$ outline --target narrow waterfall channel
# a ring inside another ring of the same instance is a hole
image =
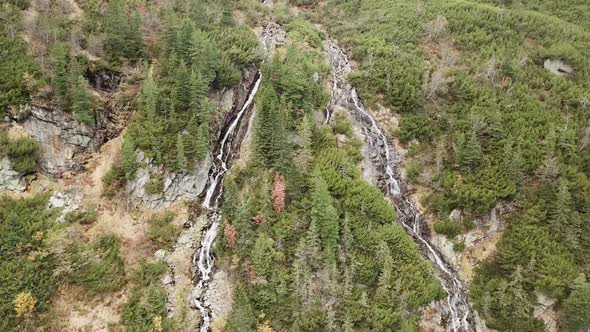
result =
[[[325,47],[332,72],[331,93],[331,100],[326,110],[326,124],[328,123],[336,107],[344,108],[362,128],[364,139],[364,144],[373,152],[373,156],[369,162],[383,175],[380,179],[380,188],[394,204],[397,211],[397,220],[419,245],[423,256],[431,262],[437,271],[442,285],[447,294],[444,308],[448,313],[451,324],[446,329],[454,332],[475,331],[474,315],[468,301],[466,287],[454,269],[432,245],[429,241],[428,235],[423,232],[422,227],[424,221],[409,195],[400,173],[400,159],[372,114],[368,112],[359,98],[356,91],[346,79],[346,75],[352,71],[351,65],[347,55],[337,44],[334,40],[326,40]]]
[[[221,221],[221,213],[220,209],[223,196],[223,186],[225,175],[231,167],[231,162],[241,147],[241,138],[236,135],[241,127],[247,127],[250,119],[243,121],[245,116],[251,109],[262,80],[262,73],[259,68],[254,82],[250,88],[246,100],[229,124],[221,129],[214,153],[213,164],[209,172],[208,181],[204,190],[205,194],[201,204],[206,211],[208,220],[203,232],[201,243],[192,259],[193,279],[195,286],[192,293],[192,303],[198,310],[201,317],[200,332],[209,332],[211,323],[211,311],[206,299],[207,293],[214,268],[215,261],[213,247]],[[277,37],[285,33],[278,24],[270,23],[263,30],[260,36],[264,58],[277,44]]]

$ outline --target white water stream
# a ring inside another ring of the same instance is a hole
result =
[[[221,220],[220,209],[220,201],[223,195],[223,184],[225,176],[230,166],[228,165],[235,151],[240,149],[240,142],[232,141],[236,136],[236,130],[240,128],[244,114],[251,108],[262,81],[262,73],[259,69],[254,83],[251,87],[246,100],[237,114],[228,127],[220,133],[221,140],[219,141],[213,165],[209,173],[209,177],[202,205],[209,213],[207,226],[199,248],[193,258],[193,268],[198,275],[192,300],[195,307],[200,311],[201,319],[200,332],[206,332],[210,331],[211,315],[210,310],[205,302],[205,297],[208,289],[208,285],[214,268],[215,260],[213,252],[213,245],[216,238]],[[275,47],[277,42],[273,40],[273,34],[279,26],[275,24],[269,24],[263,31],[260,37],[264,51],[262,56],[266,57],[268,50]]]
[[[405,227],[407,231],[418,243],[422,249],[423,256],[430,260],[438,271],[442,286],[447,294],[446,306],[450,316],[451,325],[446,328],[455,332],[475,331],[472,309],[469,304],[465,286],[451,266],[431,244],[421,231],[422,218],[413,202],[402,188],[404,184],[399,172],[400,162],[383,131],[371,113],[366,110],[356,91],[346,79],[346,75],[352,71],[350,63],[346,54],[333,40],[328,40],[325,44],[329,62],[332,68],[332,99],[326,110],[326,119],[325,124],[329,123],[335,105],[341,106],[349,112],[362,128],[367,146],[379,154],[371,161],[378,168],[383,169],[383,179],[385,183],[382,189],[386,195],[393,201],[397,210],[397,220]]]

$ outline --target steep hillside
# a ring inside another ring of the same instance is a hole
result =
[[[587,306],[580,303],[587,301],[588,245],[589,170],[588,165],[589,49],[590,35],[585,2],[509,1],[370,1],[329,1],[316,21],[325,23],[325,16],[330,18],[330,31],[351,46],[358,68],[350,78],[376,112],[383,107],[390,109],[389,116],[400,117],[399,126],[391,128],[391,134],[408,148],[407,176],[434,223],[433,229],[453,242],[434,236],[437,245],[470,279],[472,268],[476,267],[471,286],[471,296],[489,328],[514,331],[535,330],[583,330],[588,323]]]
[[[219,0],[10,0],[0,3],[0,177],[0,330],[5,331],[449,331],[587,331],[590,327],[590,56],[590,5],[584,1],[428,0]]]

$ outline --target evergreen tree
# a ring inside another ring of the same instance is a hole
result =
[[[181,134],[180,133],[177,135],[176,152],[177,153],[176,160],[176,168],[178,171],[182,171],[187,169],[187,166],[188,162],[185,153],[184,144],[183,139]]]
[[[183,20],[183,21],[180,27],[176,41],[177,44],[175,49],[177,54],[180,59],[190,66],[192,62],[191,49],[191,43],[192,35],[194,28],[190,20]]]
[[[298,132],[297,142],[298,148],[295,159],[295,163],[299,170],[304,173],[308,171],[311,163],[312,157],[311,145],[312,143],[312,124],[307,115],[308,114],[304,114],[301,124],[299,125]]]
[[[207,85],[215,78],[216,72],[220,63],[220,55],[206,33],[200,30],[194,30],[190,42],[190,52],[194,69],[201,74],[202,78],[206,83]]]
[[[319,234],[327,263],[331,264],[335,262],[336,252],[339,235],[339,219],[338,214],[332,203],[332,198],[330,194],[326,183],[321,176],[316,175],[314,181],[314,187],[311,194],[311,208],[310,215],[312,222],[316,223],[318,228]]]
[[[128,19],[124,9],[124,5],[122,0],[110,0],[105,15],[105,32],[106,36],[105,45],[105,50],[115,62],[128,53],[128,38],[130,29]]]
[[[177,19],[175,14],[169,14],[166,19],[165,26],[162,39],[163,39],[164,58],[167,59],[174,53],[175,54],[177,53],[178,37],[178,24]]]
[[[578,278],[576,280],[576,285],[568,298],[565,302],[565,309],[568,321],[568,325],[571,331],[586,331],[590,326],[590,283],[586,282],[583,274]]]
[[[553,209],[550,214],[550,224],[553,232],[564,245],[574,252],[579,249],[579,236],[581,232],[580,218],[577,213],[573,209],[572,199],[569,190],[567,180],[562,178],[560,181],[558,190]]]
[[[379,277],[378,286],[375,296],[377,300],[382,302],[387,303],[391,300],[391,290],[393,278],[392,273],[394,269],[394,263],[392,255],[390,250],[386,242],[382,242],[380,246],[378,259],[383,263],[381,273]]]
[[[158,87],[151,74],[148,74],[148,76],[144,82],[142,88],[140,99],[140,111],[145,114],[146,114],[149,119],[152,120],[155,118],[157,112],[158,100],[159,90],[158,92]]]
[[[222,2],[223,7],[221,20],[221,24],[226,26],[230,26],[234,25],[233,11],[233,7],[232,0],[223,0],[223,4]]]
[[[132,139],[129,137],[125,137],[122,148],[123,170],[124,168],[126,178],[130,180],[134,178],[138,166],[137,163],[135,153],[135,146]]]
[[[68,83],[67,67],[68,59],[68,50],[63,43],[58,43],[54,48],[52,53],[53,59],[53,84],[56,95],[60,98],[62,102],[66,102]]]
[[[204,160],[207,158],[209,151],[209,127],[208,122],[199,126],[198,134],[196,140],[197,144],[196,149],[196,160]]]
[[[208,88],[207,84],[200,74],[200,73],[193,71],[191,75],[190,83],[191,95],[190,106],[190,110],[193,116],[197,116],[197,120],[201,123],[207,122],[209,115],[206,109],[207,92]]]
[[[254,265],[256,269],[256,276],[264,278],[269,280],[273,272],[273,265],[275,258],[277,254],[274,248],[274,241],[261,233],[257,239],[251,254],[252,260]]]
[[[175,94],[173,102],[174,102],[175,108],[176,111],[181,113],[186,112],[190,109],[191,101],[191,78],[187,68],[183,60],[181,60],[180,64],[176,72],[175,84],[175,88],[174,90]]]
[[[85,78],[80,75],[77,80],[73,86],[72,93],[72,111],[76,116],[79,121],[88,124],[94,124],[94,114],[92,110],[92,98],[89,91],[87,82]]]
[[[127,58],[133,62],[137,62],[144,57],[144,53],[145,45],[141,28],[141,17],[137,11],[135,11],[132,19],[129,32],[128,41]]]
[[[481,147],[476,131],[472,129],[469,135],[464,142],[461,147],[459,152],[459,156],[462,166],[470,170],[476,169],[479,165],[482,159],[483,155]]]

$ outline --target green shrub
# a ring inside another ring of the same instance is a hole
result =
[[[57,287],[56,283],[59,276],[56,272],[56,258],[47,247],[45,239],[55,224],[57,210],[47,210],[48,197],[44,194],[24,199],[13,199],[6,196],[0,197],[0,254],[1,258],[0,263],[0,295],[4,300],[0,302],[0,331],[22,331],[22,319],[17,318],[14,308],[14,301],[17,295],[22,292],[30,292],[37,302],[35,306],[34,318],[44,314],[51,308],[51,300]]]
[[[65,219],[65,223],[77,223],[85,225],[93,223],[97,221],[98,214],[96,208],[89,208],[89,209],[73,211],[66,214]]]
[[[162,174],[158,173],[154,174],[153,173],[148,184],[146,184],[144,189],[146,193],[151,194],[158,194],[162,193],[164,187]]]
[[[102,193],[103,196],[113,198],[126,183],[126,177],[125,170],[120,159],[116,159],[113,163],[111,167],[107,173],[103,176],[102,181],[103,188]]]
[[[148,224],[149,228],[147,233],[150,240],[155,245],[165,248],[171,248],[175,242],[181,230],[175,225],[171,223],[175,218],[175,213],[168,212],[160,215],[156,215],[152,217],[148,220]]]
[[[445,221],[440,221],[434,224],[434,229],[437,233],[442,234],[448,237],[449,238],[453,238],[460,234],[461,232],[461,227],[458,223],[448,220],[443,220]]]
[[[40,151],[38,143],[29,137],[23,137],[13,140],[9,139],[6,130],[0,130],[0,156],[6,156],[10,159],[14,170],[21,174],[29,174],[34,172],[37,168]]]
[[[453,243],[453,250],[458,253],[463,252],[465,250],[466,246],[464,241],[457,241]]]
[[[89,244],[75,244],[69,249],[72,259],[71,264],[72,268],[72,272],[69,279],[72,284],[81,286],[92,295],[119,290],[125,283],[125,277],[124,262],[120,254],[120,250],[121,244],[119,239],[112,235],[103,235]]]

